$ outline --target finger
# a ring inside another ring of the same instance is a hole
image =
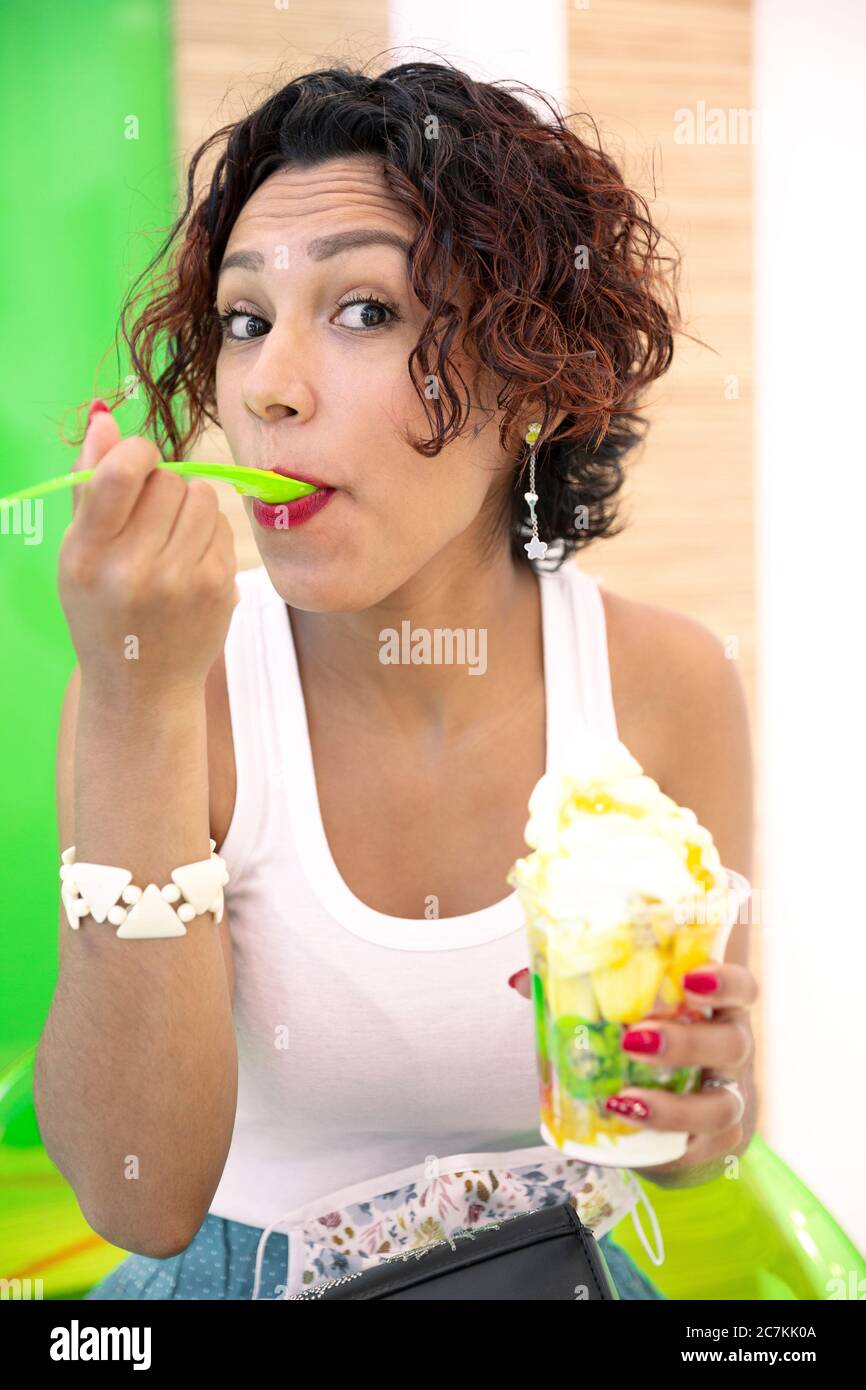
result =
[[[708,1068],[702,1072],[701,1083],[701,1094],[712,1094],[717,1090],[727,1089],[734,1097],[739,1107],[738,1120],[742,1119],[749,1104],[749,1097],[754,1097],[753,1079],[747,1071],[736,1072],[729,1069]],[[712,1085],[710,1082],[725,1082],[725,1087]]]
[[[159,461],[159,452],[153,447],[153,468],[146,476],[134,509],[124,529],[123,542],[131,548],[154,554],[164,551],[168,545],[179,515],[186,501],[189,485],[180,475],[155,466]]]
[[[743,1101],[732,1090],[716,1088],[687,1095],[670,1092],[660,1089],[629,1087],[623,1088],[604,1102],[606,1110],[640,1126],[652,1129],[680,1131],[697,1135],[709,1135],[729,1130],[739,1125],[744,1109]],[[637,1107],[622,1104],[630,1099],[640,1101]]]
[[[184,495],[181,506],[175,517],[172,531],[165,544],[166,559],[170,556],[177,558],[181,564],[193,565],[199,562],[211,546],[219,519],[220,513],[216,491],[206,480],[193,478],[184,487]]]
[[[96,467],[107,451],[120,441],[121,433],[118,425],[105,402],[97,398],[92,401],[88,414],[86,431],[81,450],[72,467],[72,472],[77,472]],[[71,488],[72,514],[74,518],[84,501],[84,495],[88,489],[85,483],[76,485]]]
[[[709,963],[683,975],[683,984],[689,1003],[711,1004],[714,1008],[721,1006],[750,1007],[759,998],[759,986],[752,972],[745,966],[735,963]]]
[[[119,536],[130,520],[149,475],[155,470],[160,455],[156,445],[138,436],[125,440],[121,440],[110,449],[99,465],[98,476],[83,485],[86,494],[82,501],[78,523],[84,537],[104,544]]]
[[[698,1010],[706,1017],[708,1008],[715,1010],[724,1007],[749,1007],[759,998],[759,987],[750,970],[736,963],[716,963],[712,962],[683,976],[683,984],[688,1005]],[[525,969],[512,976],[509,981],[513,988],[527,999],[531,999],[531,985],[529,969]],[[712,989],[703,988],[703,982],[716,983]],[[701,984],[702,988],[690,988],[691,981]]]
[[[728,1068],[743,1067],[753,1055],[754,1041],[748,1015],[745,1010],[730,1010],[708,1022],[679,1023],[671,1020],[654,1019],[629,1027],[622,1039],[623,1050],[636,1060],[665,1067],[694,1066]]]
[[[235,540],[233,527],[227,515],[218,506],[216,526],[211,546],[212,553],[219,557],[231,575],[233,584],[237,571],[237,558],[235,548]]]
[[[739,1123],[727,1129],[711,1134],[689,1135],[685,1153],[678,1159],[662,1165],[653,1165],[652,1172],[662,1178],[682,1170],[694,1170],[697,1166],[709,1163],[720,1158],[728,1159],[738,1158],[743,1141],[743,1129]]]
[[[524,968],[509,977],[508,984],[526,999],[531,999],[531,978],[529,968]]]

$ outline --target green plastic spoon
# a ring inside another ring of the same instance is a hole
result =
[[[230,464],[194,461],[161,461],[156,466],[186,476],[201,476],[232,484],[239,494],[251,496],[272,505],[288,502],[317,491],[315,486],[274,472]],[[82,483],[93,477],[96,469],[84,469],[34,485],[0,499],[0,507],[16,501],[33,498]]]

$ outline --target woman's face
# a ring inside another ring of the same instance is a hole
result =
[[[480,408],[495,401],[495,389],[478,398],[474,365],[455,348],[450,358],[472,394],[466,433],[431,459],[415,452],[401,434],[429,440],[432,431],[406,365],[427,314],[409,287],[405,250],[398,244],[369,243],[340,250],[310,242],[348,232],[383,233],[409,242],[415,231],[405,212],[389,194],[376,159],[354,157],[272,175],[248,200],[231,231],[218,281],[217,308],[232,309],[216,367],[217,408],[235,463],[266,469],[275,467],[336,489],[325,506],[297,526],[285,508],[263,509],[245,499],[259,550],[277,590],[292,606],[315,611],[359,611],[386,598],[447,548],[448,568],[476,559],[505,491],[510,491],[512,462],[499,447],[498,418]],[[226,264],[238,252],[255,253],[252,265]],[[464,306],[465,287],[451,297]],[[266,513],[278,524],[263,526]]]

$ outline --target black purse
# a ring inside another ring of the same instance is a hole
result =
[[[602,1252],[592,1233],[584,1226],[574,1206],[569,1202],[507,1217],[469,1230],[464,1228],[443,1240],[386,1258],[372,1268],[311,1285],[294,1295],[292,1299],[499,1300],[613,1300],[620,1299]]]

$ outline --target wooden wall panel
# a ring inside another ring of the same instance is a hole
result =
[[[759,128],[751,112],[751,5],[747,0],[610,0],[584,8],[567,5],[568,47],[567,91],[562,104],[567,114],[592,113],[605,149],[617,160],[627,181],[646,198],[652,219],[681,252],[680,301],[686,330],[708,346],[679,337],[671,370],[647,393],[649,428],[641,454],[627,466],[624,512],[630,523],[621,535],[593,544],[583,555],[583,566],[616,592],[689,613],[728,641],[744,681],[752,722],[757,777],[755,885],[760,883],[760,788],[758,752],[754,535],[752,325],[752,157]],[[715,108],[725,112],[720,143],[709,143],[707,117]],[[754,1010],[759,1088],[763,1089],[760,1006]],[[760,927],[752,926],[752,969],[760,976]],[[687,126],[682,111],[694,113],[694,141],[675,138]]]
[[[598,544],[586,553],[586,562],[620,591],[691,612],[720,634],[738,637],[742,670],[754,697],[754,584],[752,506],[751,143],[677,143],[678,111],[719,108],[726,112],[750,108],[750,5],[745,0],[608,0],[604,5],[568,10],[568,112],[591,111],[606,149],[618,160],[627,179],[647,199],[653,220],[682,252],[681,301],[687,330],[708,344],[704,348],[680,337],[672,369],[648,393],[650,429],[642,456],[629,466],[628,494],[633,522],[624,535]]]

